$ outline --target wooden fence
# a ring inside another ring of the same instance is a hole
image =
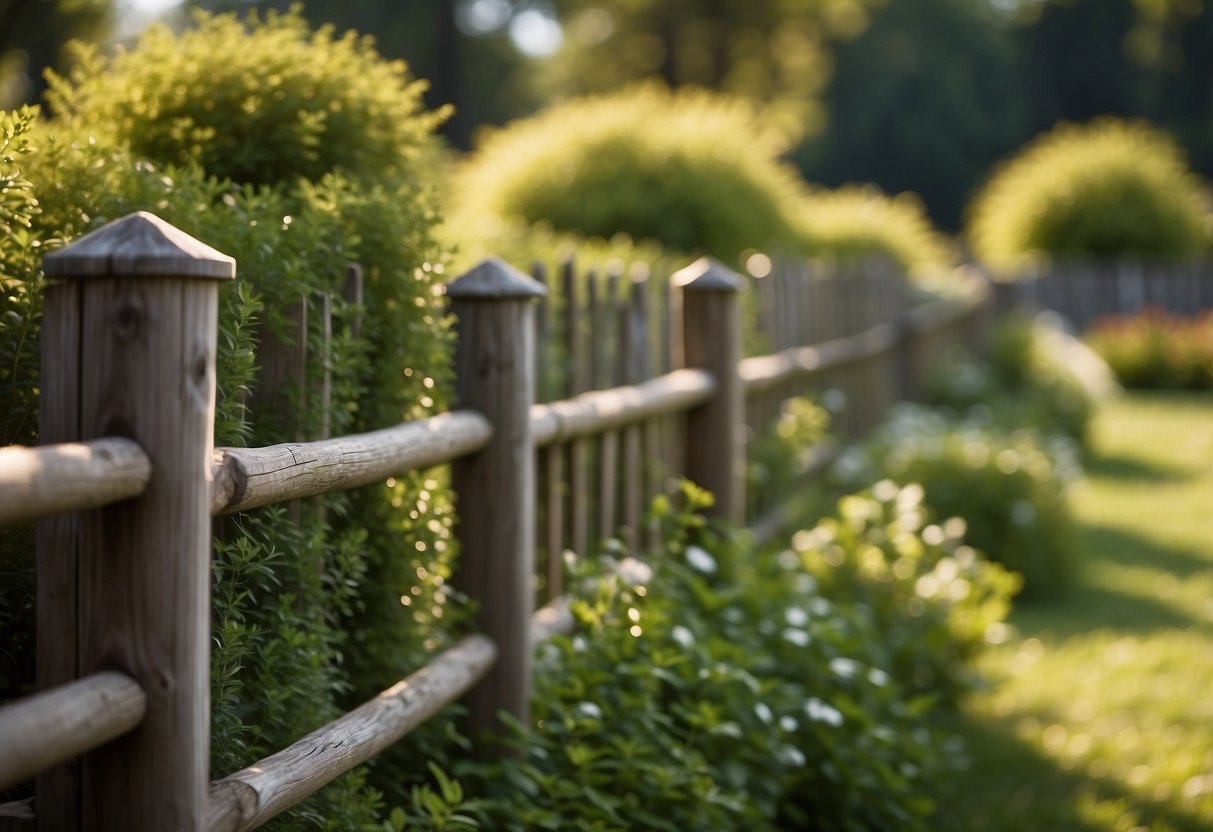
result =
[[[391,744],[465,694],[473,729],[495,727],[501,709],[527,724],[532,646],[573,624],[560,597],[556,552],[590,552],[596,540],[618,533],[639,542],[641,500],[672,474],[686,476],[716,494],[716,517],[746,521],[745,443],[791,394],[837,389],[851,404],[843,421],[853,433],[872,425],[962,342],[979,340],[991,297],[983,281],[968,279],[954,296],[910,304],[910,290],[888,270],[857,279],[785,265],[758,281],[757,321],[779,351],[742,358],[742,278],[713,261],[699,261],[672,276],[666,313],[645,319],[639,297],[660,288],[633,280],[628,293],[612,293],[617,370],[591,372],[591,380],[615,386],[537,403],[537,341],[552,337],[554,315],[563,314],[571,333],[582,326],[571,277],[557,306],[539,281],[488,260],[447,286],[459,337],[456,352],[458,410],[369,433],[259,448],[213,450],[218,283],[236,275],[233,260],[143,212],[114,222],[45,259],[51,286],[45,298],[41,447],[0,449],[0,527],[40,519],[37,529],[39,693],[0,708],[0,789],[37,774],[37,824],[42,828],[244,830],[256,827]],[[245,769],[209,783],[208,623],[212,516],[381,481],[390,475],[450,462],[463,553],[455,581],[479,606],[477,635],[470,635],[358,708]],[[548,604],[536,611],[532,581],[536,551],[548,552]],[[789,308],[793,302],[803,314],[818,313],[830,340],[806,347],[814,333]],[[770,494],[764,507],[777,518],[780,494]],[[76,769],[59,765],[82,754]]]
[[[1148,308],[1160,309],[1176,315],[1189,316],[1213,307],[1213,263],[1202,261],[1164,263],[1124,260],[1107,262],[1077,263],[1058,263],[1024,275],[1015,281],[996,284],[998,308],[1032,307],[1049,309],[1063,316],[1081,333],[1102,317],[1134,315]]]

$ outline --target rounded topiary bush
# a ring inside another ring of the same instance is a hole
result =
[[[953,262],[954,254],[947,239],[933,227],[922,203],[915,194],[908,193],[888,196],[872,185],[849,185],[833,190],[815,190],[799,202],[796,212],[797,229],[802,249],[814,256],[822,255],[842,261],[854,261],[878,254],[887,257],[909,272],[921,272],[945,268]]]
[[[795,171],[777,161],[781,148],[774,134],[763,130],[750,104],[704,91],[672,91],[650,83],[612,94],[572,100],[491,134],[455,175],[453,223],[472,237],[514,216],[529,223],[548,222],[554,229],[607,238],[623,232],[636,239],[654,239],[671,248],[694,254],[709,254],[736,265],[743,250],[788,244],[794,239],[785,207],[799,187]]]
[[[1194,255],[1209,247],[1210,220],[1204,185],[1188,167],[1182,151],[1168,135],[1145,123],[1103,118],[1084,125],[1064,124],[1041,136],[997,170],[970,205],[967,234],[976,255],[991,266],[1008,269],[1027,259],[1046,257],[1070,259],[1113,257],[1123,255],[1170,259]]]
[[[375,51],[371,39],[350,33],[337,37],[330,26],[312,32],[300,15],[268,13],[263,21],[254,17],[245,22],[232,15],[196,16],[194,27],[178,35],[158,25],[140,37],[135,47],[106,60],[94,46],[77,45],[78,57],[69,78],[52,78],[47,101],[56,120],[127,145],[135,156],[173,164],[196,163],[212,175],[244,183],[288,182],[300,178],[315,181],[335,169],[362,179],[390,178],[413,170],[418,153],[430,144],[433,127],[446,117],[443,111],[423,113],[424,82],[409,79],[403,62],[386,62]]]

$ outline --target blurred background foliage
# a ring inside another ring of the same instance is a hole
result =
[[[456,148],[469,149],[479,125],[499,125],[573,95],[609,91],[645,78],[659,78],[672,87],[691,85],[750,98],[784,137],[791,158],[809,180],[830,187],[853,181],[872,182],[886,193],[917,192],[934,222],[950,232],[959,228],[965,203],[995,161],[1060,121],[1085,121],[1102,114],[1149,119],[1175,136],[1199,174],[1213,175],[1213,16],[1204,0],[718,0],[420,0],[304,1],[302,10],[308,21],[371,34],[385,57],[407,59],[414,77],[428,79],[427,107],[454,104],[455,113],[442,130]],[[0,0],[0,108],[39,99],[43,67],[68,68],[63,43],[74,37],[101,43],[129,36],[150,8],[182,18],[172,0]],[[219,10],[287,9],[291,0],[188,0],[191,4]]]

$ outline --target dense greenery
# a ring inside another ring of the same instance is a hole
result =
[[[1065,591],[1074,569],[1072,520],[1065,493],[1080,471],[1076,446],[1064,437],[1046,435],[1025,427],[1008,431],[974,418],[958,419],[918,405],[901,405],[865,448],[843,458],[841,474],[850,482],[865,482],[883,476],[902,482],[923,484],[926,504],[939,517],[961,517],[967,526],[966,541],[989,557],[1022,574],[1025,592],[1040,598]]]
[[[911,274],[929,272],[945,268],[953,262],[955,256],[950,242],[933,227],[920,200],[906,192],[889,198],[874,187],[850,185],[833,190],[813,189],[791,209],[799,236],[799,249],[810,256],[829,258],[840,261],[859,261],[872,256],[884,256]]]
[[[1109,318],[1098,322],[1085,336],[1085,340],[1111,367],[1122,384],[1130,388],[1195,390],[1213,390],[1213,318],[1208,313],[1189,318],[1173,316],[1159,310],[1149,310],[1138,315]]]
[[[300,16],[270,12],[263,21],[252,20],[258,35],[250,42],[246,24],[232,15],[196,17],[195,26],[178,35],[159,25],[142,34],[135,48],[107,58],[96,47],[81,45],[67,80],[53,77],[47,103],[63,129],[121,143],[137,157],[169,164],[197,163],[206,173],[244,183],[291,183],[298,178],[315,181],[336,170],[361,180],[417,179],[432,129],[442,120],[443,112],[422,112],[421,96],[425,83],[409,79],[403,62],[390,63],[379,58],[368,39],[348,33],[338,38],[330,27],[311,32]]]
[[[653,239],[668,247],[691,254],[710,254],[737,268],[744,251],[788,244],[794,239],[784,206],[798,191],[796,172],[778,162],[779,138],[764,127],[746,102],[695,91],[671,92],[653,83],[612,94],[569,101],[491,134],[455,176],[452,222],[474,237],[516,216],[529,223],[548,222],[556,229],[606,238],[622,233],[639,240]]]
[[[927,829],[934,780],[949,769],[955,752],[936,721],[948,694],[968,686],[967,662],[1005,613],[1014,578],[966,548],[954,530],[931,525],[920,503],[921,491],[883,484],[871,493],[848,497],[823,525],[798,537],[795,549],[752,551],[743,538],[730,542],[705,535],[702,519],[691,513],[706,497],[688,486],[689,502],[673,516],[666,550],[651,563],[607,556],[577,570],[576,633],[546,645],[538,656],[532,730],[521,743],[522,760],[495,765],[462,760],[445,764],[462,782],[459,791],[443,785],[417,803],[412,820],[420,828],[443,828],[433,821],[455,811],[489,829]]]
[[[31,110],[0,114],[0,325],[0,426],[0,446],[12,443],[29,444],[36,438],[38,413],[39,353],[38,326],[41,286],[39,279],[42,247],[45,242],[32,227],[39,210],[33,187],[22,171],[31,149],[28,136],[34,118]],[[0,530],[0,681],[0,696],[10,695],[30,683],[34,677],[34,584],[31,529]]]
[[[992,423],[1008,431],[1026,425],[1045,432],[1062,434],[1081,443],[1085,442],[1087,427],[1097,400],[1116,394],[1118,384],[1108,368],[1096,355],[1045,317],[1038,320],[1014,315],[998,323],[993,330],[986,360],[969,359],[948,367],[934,378],[928,400],[957,414]]]
[[[1032,259],[1108,258],[1123,255],[1168,259],[1190,256],[1206,251],[1210,243],[1210,219],[1204,184],[1189,170],[1181,150],[1166,134],[1144,123],[1103,118],[1084,125],[1064,124],[1039,137],[995,172],[970,206],[967,234],[977,256],[992,266],[1007,270]]]
[[[740,101],[700,92],[670,92],[653,84],[618,93],[566,102],[492,135],[456,174],[452,234],[456,241],[475,249],[490,241],[508,240],[528,224],[605,238],[621,235],[655,240],[671,250],[714,256],[737,268],[751,250],[802,252],[811,256],[851,261],[880,253],[910,270],[928,270],[948,265],[954,257],[949,244],[931,225],[921,204],[909,193],[890,198],[870,186],[811,190],[778,157],[779,143],[769,123]]]
[[[436,277],[447,254],[434,238],[435,198],[424,182],[436,116],[418,110],[418,89],[399,65],[384,64],[363,42],[309,30],[291,14],[244,24],[233,18],[205,19],[180,38],[158,29],[112,60],[89,56],[88,71],[55,81],[51,118],[35,130],[37,151],[22,158],[22,170],[41,212],[32,217],[32,240],[68,240],[131,210],[148,209],[238,260],[238,281],[221,289],[217,444],[264,444],[319,435],[322,425],[339,434],[425,415],[445,406],[450,340]],[[445,582],[452,573],[451,504],[441,483],[423,471],[354,493],[238,515],[219,524],[216,537],[212,663],[212,770],[216,776],[240,768],[308,732],[425,661],[461,620]],[[375,819],[382,798],[359,769],[276,822],[281,829],[308,826],[318,814],[334,829],[355,829]],[[19,280],[5,280],[6,308],[18,313],[20,326],[4,326],[5,352],[18,343],[20,378],[37,377],[37,274],[18,256]],[[306,339],[308,388],[319,391],[324,373],[331,384],[331,402],[289,388],[285,403],[259,385],[263,350]],[[276,123],[248,120],[253,67],[275,67]],[[349,262],[360,263],[366,278],[365,304],[351,303],[342,293]],[[311,306],[306,334],[289,335],[284,311],[302,300]],[[418,762],[382,767],[384,782],[398,789]],[[27,617],[23,627],[4,631],[6,654],[33,622]],[[332,304],[332,337],[325,338],[320,295]],[[30,679],[5,675],[6,697]],[[440,722],[422,732],[415,744],[445,729]],[[208,79],[175,88],[179,78]],[[4,248],[6,279],[12,258]]]

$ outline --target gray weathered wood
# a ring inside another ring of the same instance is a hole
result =
[[[715,378],[705,370],[684,369],[674,371],[637,385],[584,393],[571,399],[532,406],[530,414],[533,439],[537,447],[594,435],[662,415],[680,412],[708,401],[717,390]]]
[[[527,636],[533,604],[531,587],[534,553],[535,458],[529,411],[534,401],[534,300],[546,291],[541,284],[498,261],[485,261],[446,287],[458,337],[455,358],[457,402],[483,413],[493,425],[493,438],[482,450],[454,461],[451,472],[459,512],[458,533],[463,551],[455,583],[478,604],[476,625],[500,647],[501,661],[468,696],[471,733],[501,731],[498,711],[506,711],[524,725],[528,723],[531,657]]]
[[[484,676],[496,659],[498,651],[488,637],[471,635],[437,656],[426,666],[346,714],[278,752],[210,784],[205,829],[209,832],[240,832],[256,828],[283,811],[301,802],[326,784],[398,741],[458,698]],[[529,647],[529,629],[523,636]]]
[[[142,277],[205,278],[228,280],[235,278],[236,266],[234,259],[193,238],[151,213],[140,211],[114,221],[44,258],[44,272],[48,278],[83,279],[101,277]]]
[[[0,789],[6,788],[42,771],[101,745],[132,730],[140,724],[146,709],[146,696],[137,682],[122,673],[107,671],[20,699],[0,708],[0,746],[5,750],[0,756]]]
[[[369,484],[392,475],[445,463],[486,446],[494,430],[482,414],[470,411],[457,411],[376,431],[307,443],[289,443],[260,448],[227,448],[218,450],[213,476],[212,511],[216,514],[245,510],[255,507]]]
[[[78,678],[78,600],[79,514],[65,514],[42,519],[36,526],[36,679],[39,690],[48,690]],[[39,431],[42,444],[77,440],[80,436],[80,383],[81,335],[80,312],[81,285],[74,283],[48,285],[44,296]],[[79,827],[79,762],[75,760],[38,775],[34,789],[41,802],[40,825],[47,830],[71,830]]]
[[[210,473],[215,399],[218,280],[233,277],[233,261],[147,214],[120,219],[48,258],[48,273],[80,282],[79,440],[121,434],[139,443],[152,462],[153,478],[141,496],[81,515],[79,581],[80,675],[118,668],[136,680],[147,696],[147,712],[139,729],[84,756],[81,763],[81,822],[86,828],[198,830],[201,825],[207,779],[209,728]]]
[[[682,350],[685,366],[709,371],[716,380],[716,393],[706,403],[688,411],[686,419],[687,477],[716,496],[708,514],[738,523],[744,520],[745,503],[744,394],[738,367],[742,355],[739,293],[745,288],[745,280],[714,260],[702,259],[672,276],[671,284],[677,290],[681,309]]]
[[[564,480],[564,459],[563,448],[556,446],[550,446],[541,452],[544,461],[546,489],[545,498],[546,502],[545,549],[547,556],[546,588],[549,597],[560,594],[563,590],[564,514],[566,486]]]
[[[55,514],[93,508],[142,494],[151,476],[150,460],[140,447],[129,439],[105,438],[83,443],[63,443],[32,448],[13,446],[0,448],[0,527],[15,525]]]

